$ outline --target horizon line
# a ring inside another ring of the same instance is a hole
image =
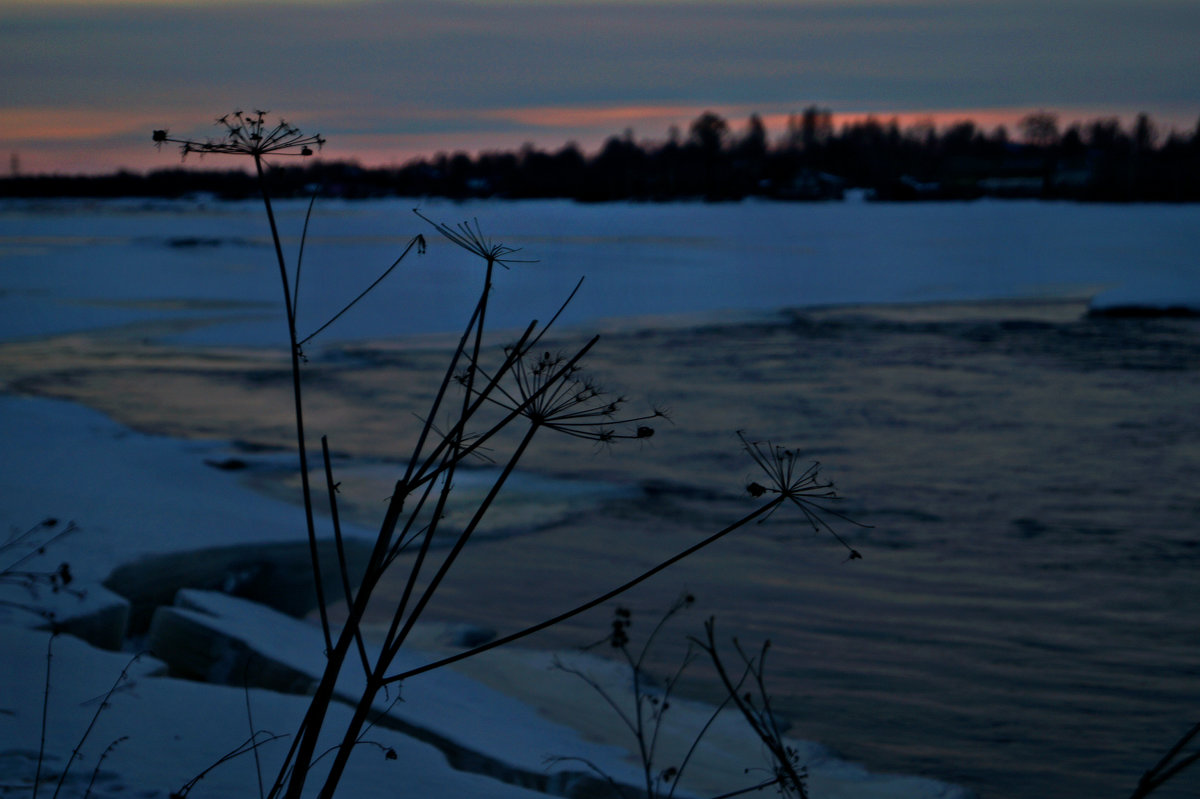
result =
[[[1147,111],[1040,106],[946,109],[835,110],[832,106],[808,102],[795,111],[778,111],[780,104],[764,104],[774,109],[760,114],[752,104],[676,104],[667,105],[553,106],[491,109],[475,113],[474,124],[460,124],[458,130],[402,133],[316,131],[332,142],[318,157],[333,163],[354,163],[365,168],[397,168],[411,162],[462,153],[474,158],[487,153],[512,153],[527,148],[551,153],[573,145],[586,155],[597,153],[609,139],[631,135],[642,146],[668,141],[674,130],[685,136],[688,124],[708,111],[724,118],[736,137],[754,115],[761,119],[772,142],[781,140],[789,120],[812,108],[829,113],[835,130],[872,119],[886,125],[896,124],[903,129],[928,124],[941,131],[960,123],[970,123],[988,135],[1003,127],[1011,131],[1029,113],[1055,114],[1061,128],[1116,118],[1125,129],[1143,113],[1157,125],[1160,135],[1200,130],[1200,122],[1175,111],[1163,117]],[[76,111],[0,110],[0,129],[7,130],[3,146],[10,151],[7,177],[78,177],[110,175],[125,172],[145,174],[172,168],[194,169],[203,160],[203,169],[222,170],[238,167],[213,166],[211,159],[165,160],[163,152],[154,150],[149,133],[157,127],[146,113],[132,124],[146,129],[135,135],[129,114],[92,113],[81,124]],[[658,125],[659,136],[635,135],[635,126]],[[18,143],[40,139],[50,146],[26,148]],[[23,137],[18,131],[33,129]]]

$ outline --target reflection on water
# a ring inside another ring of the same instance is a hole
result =
[[[685,587],[700,598],[690,633],[708,613],[749,645],[772,638],[771,682],[797,736],[823,742],[872,767],[948,779],[996,796],[1120,796],[1191,723],[1200,704],[1198,546],[1200,462],[1200,322],[1184,319],[1088,319],[1084,302],[1033,302],[1028,297],[1084,295],[1100,287],[1157,281],[1168,287],[1195,281],[1197,207],[1093,207],[1019,203],[915,206],[603,206],[518,203],[436,207],[437,219],[482,218],[487,233],[541,260],[501,276],[493,300],[498,328],[552,313],[583,273],[589,280],[563,322],[589,328],[600,318],[672,312],[756,311],[759,320],[734,324],[605,324],[606,336],[587,360],[600,382],[673,412],[654,439],[607,452],[552,438],[541,439],[521,468],[548,481],[511,496],[505,519],[468,550],[429,609],[437,617],[512,630],[598,593],[754,508],[743,487],[756,476],[733,431],[795,447],[819,461],[847,499],[838,508],[873,527],[841,529],[865,560],[847,562],[839,545],[783,512],[732,536],[626,598],[638,621],[652,619]],[[6,367],[20,390],[79,399],[143,429],[209,435],[289,446],[286,366],[271,353],[180,352],[152,340],[279,345],[283,334],[278,288],[257,207],[167,210],[96,206],[80,214],[0,209],[0,236],[21,234],[1,256],[0,339],[129,324],[129,339],[97,337],[81,350],[52,342],[10,351]],[[404,279],[356,308],[358,322],[310,351],[305,377],[313,430],[327,430],[367,513],[387,495],[374,466],[404,457],[404,439],[445,365],[421,343],[340,345],[340,338],[439,332],[458,326],[477,289],[478,267],[441,256],[405,267]],[[395,256],[395,227],[416,231],[404,202],[338,208],[316,219],[300,302],[303,330],[312,329]],[[597,640],[609,620],[600,612],[532,640],[539,647],[569,646]],[[778,312],[783,305],[993,299],[980,304],[832,308]],[[567,485],[600,486],[586,503],[561,502]],[[168,246],[169,241],[215,237],[248,246]],[[283,223],[298,231],[304,205],[282,205]],[[657,664],[670,667],[682,651],[683,630]],[[712,690],[699,672],[690,690]],[[1196,783],[1160,795],[1187,796]]]
[[[578,512],[562,524],[519,539],[483,544],[468,556],[431,609],[442,618],[510,630],[589,596],[753,508],[741,487],[755,475],[731,432],[738,427],[804,446],[847,498],[837,509],[874,526],[839,528],[865,560],[845,563],[845,550],[782,510],[764,524],[747,527],[627,598],[636,620],[647,626],[681,589],[694,592],[701,605],[663,648],[656,666],[670,669],[707,614],[718,616],[718,630],[752,645],[771,637],[771,684],[796,736],[821,741],[872,768],[927,775],[967,785],[987,796],[1099,796],[1127,790],[1189,724],[1200,700],[1198,614],[1200,432],[1193,413],[1200,395],[1200,324],[1194,320],[1088,320],[1079,305],[797,312],[774,324],[693,330],[658,329],[610,342],[597,365],[671,406],[675,424],[651,445],[624,456],[573,458],[556,441],[527,465],[550,472],[618,474],[643,486],[640,495],[613,499],[603,513]],[[539,647],[580,645],[604,635],[607,612],[534,639]],[[698,667],[689,690],[711,697],[711,685]]]

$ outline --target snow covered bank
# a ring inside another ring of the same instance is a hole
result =
[[[61,796],[76,799],[88,794],[98,799],[133,796],[164,799],[204,773],[193,789],[196,797],[244,797],[255,794],[258,778],[254,754],[245,754],[204,772],[249,739],[251,727],[258,732],[264,774],[281,758],[284,739],[266,740],[294,729],[307,704],[307,698],[265,690],[214,685],[163,677],[162,666],[146,656],[138,660],[97,717],[97,704],[131,660],[129,655],[101,651],[67,635],[54,639],[46,720],[45,754],[40,767],[43,795],[52,793],[65,771]],[[542,794],[453,768],[435,748],[390,730],[377,728],[354,760],[344,787],[348,797],[473,796],[501,799],[528,799]],[[38,757],[46,669],[47,635],[5,625],[0,660],[5,677],[0,716],[0,792],[27,795],[39,770]],[[344,723],[350,711],[337,704],[331,710],[331,724]],[[96,716],[96,726],[87,733],[87,725]]]
[[[96,702],[117,680],[131,655],[103,650],[68,635],[53,639],[42,777],[53,783],[69,765],[63,796],[126,796],[165,797],[250,738],[251,728],[285,736],[293,730],[308,700],[281,692],[284,673],[297,691],[321,668],[320,631],[269,609],[215,593],[184,592],[180,606],[164,611],[149,639],[181,673],[181,648],[202,644],[208,664],[200,675],[225,685],[172,678],[168,664],[143,655],[130,669],[73,760],[71,754],[97,710]],[[303,523],[295,506],[250,492],[229,474],[204,464],[213,446],[138,435],[89,410],[64,402],[0,396],[0,440],[6,441],[11,467],[0,472],[0,521],[11,530],[26,529],[48,514],[77,521],[82,529],[29,564],[49,569],[67,560],[88,598],[42,592],[37,598],[9,585],[2,598],[68,616],[121,607],[121,601],[100,586],[116,570],[147,557],[186,562],[189,552],[243,547],[288,548]],[[511,697],[527,692],[544,704],[588,712],[588,724],[604,726],[603,717],[572,703],[587,688],[547,677],[545,655],[511,653],[503,668],[510,682],[525,686],[505,693],[447,669],[412,679],[404,688],[403,701],[389,710],[390,721],[376,726],[352,763],[345,793],[357,797],[408,795],[433,796],[520,797],[536,795],[511,781],[568,796],[590,784],[574,775],[579,765],[546,766],[547,757],[585,757],[624,781],[637,777],[612,718],[601,743]],[[0,785],[27,792],[37,771],[49,638],[42,617],[8,605],[0,609],[0,672],[6,675],[0,700]],[[808,756],[814,795],[829,797],[965,797],[958,788],[923,779],[875,775],[831,757],[814,744],[797,743]],[[195,796],[244,797],[258,784],[254,756],[246,754],[208,773],[195,787]],[[742,779],[740,768],[759,765],[757,746],[732,718],[715,728],[709,761],[732,755],[734,778]],[[275,688],[243,687],[249,654],[278,666],[260,673],[259,681]],[[284,748],[276,740],[259,748],[264,773],[270,775]],[[676,737],[691,735],[699,709],[680,711]],[[183,619],[208,633],[186,632],[173,644],[166,640]],[[416,651],[403,654],[417,664],[427,657]],[[338,705],[331,728],[349,711]],[[353,674],[342,691],[354,693]]]

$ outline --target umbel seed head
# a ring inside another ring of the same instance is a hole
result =
[[[167,142],[178,144],[184,157],[189,153],[249,155],[259,160],[267,155],[310,156],[314,154],[313,146],[320,148],[326,141],[319,135],[305,135],[300,130],[281,119],[272,126],[266,122],[266,111],[257,110],[252,113],[246,113],[239,110],[218,118],[216,123],[224,129],[220,138],[202,140],[171,137],[165,128],[152,131],[152,140],[158,147]]]

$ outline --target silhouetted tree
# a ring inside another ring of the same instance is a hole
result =
[[[1036,147],[1045,148],[1052,147],[1058,143],[1059,133],[1057,114],[1040,111],[1029,114],[1022,118],[1018,124],[1025,142]]]
[[[735,136],[728,121],[708,110],[690,124],[686,137],[674,126],[663,143],[636,142],[632,130],[609,138],[596,154],[588,156],[573,142],[550,154],[527,143],[516,152],[444,153],[412,160],[400,167],[365,168],[353,163],[314,159],[295,166],[278,165],[267,175],[276,196],[307,196],[315,190],[330,196],[353,198],[386,196],[503,197],[565,197],[589,201],[697,199],[729,200],[752,196],[817,199],[840,196],[840,186],[871,188],[877,198],[969,198],[985,193],[1108,201],[1200,201],[1200,123],[1185,132],[1160,130],[1146,113],[1141,115],[1127,131],[1113,118],[1073,124],[1060,135],[1056,115],[1039,111],[1020,120],[1020,143],[1013,143],[1003,125],[986,134],[968,119],[941,130],[926,120],[902,129],[897,121],[870,117],[834,128],[831,111],[812,105],[789,116],[785,133],[773,147],[764,122],[754,113]],[[175,168],[140,175],[125,171],[106,176],[40,176],[18,173],[0,179],[0,196],[149,196],[174,197],[200,192],[231,198],[251,196],[257,189],[247,173],[198,171]]]
[[[753,113],[748,120],[746,132],[737,144],[736,153],[739,157],[750,159],[761,160],[767,153],[767,133],[766,128],[760,116]]]
[[[800,116],[790,115],[787,122],[788,128],[784,146],[796,149],[809,150],[827,143],[834,135],[831,110],[810,106],[804,109]]]
[[[716,157],[724,147],[729,133],[728,123],[720,116],[712,112],[705,112],[693,122],[689,130],[689,144],[699,148],[704,155],[711,157]]]

